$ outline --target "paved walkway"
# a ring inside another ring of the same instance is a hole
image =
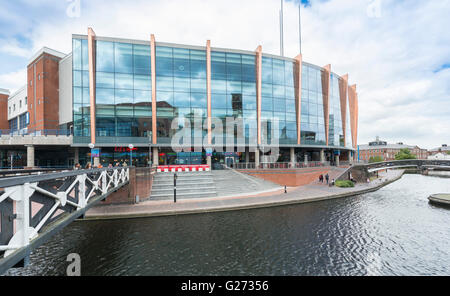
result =
[[[257,208],[310,202],[356,195],[376,190],[400,178],[405,171],[401,170],[382,172],[378,173],[380,178],[367,184],[357,184],[352,188],[345,188],[331,187],[321,184],[315,183],[304,186],[288,188],[288,193],[284,193],[284,189],[273,192],[242,196],[205,198],[191,199],[181,200],[176,203],[172,201],[148,201],[132,205],[112,205],[95,207],[89,210],[86,214],[86,219],[110,219],[155,216],[161,216],[198,213],[221,211],[245,209]]]

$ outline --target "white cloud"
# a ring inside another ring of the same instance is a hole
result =
[[[330,63],[334,72],[338,74],[349,74],[349,82],[357,84],[360,111],[359,142],[363,143],[373,139],[377,135],[391,142],[401,141],[430,148],[446,142],[450,144],[450,133],[447,128],[450,124],[450,90],[448,85],[450,71],[433,72],[442,65],[450,61],[450,35],[447,31],[450,26],[450,0],[436,1],[411,0],[407,1],[380,0],[380,18],[372,18],[367,13],[368,6],[374,0],[337,0],[317,1],[303,11],[302,18],[303,52],[304,60],[322,66]],[[34,50],[47,46],[66,53],[71,51],[71,34],[86,34],[88,26],[92,26],[98,35],[149,40],[151,33],[155,34],[157,41],[161,41],[197,45],[203,45],[211,38],[212,46],[252,50],[261,44],[265,53],[279,54],[278,0],[234,0],[222,1],[202,0],[178,1],[174,0],[156,1],[81,1],[81,18],[73,18],[63,15],[58,16],[56,25],[55,18],[41,18],[30,34]],[[298,8],[293,2],[285,2],[285,54],[292,57],[298,55]]]
[[[17,71],[9,73],[1,74],[0,75],[0,85],[2,86],[6,86],[9,90],[11,94],[13,93],[23,86],[26,85],[27,77],[27,71],[26,69],[22,69]]]

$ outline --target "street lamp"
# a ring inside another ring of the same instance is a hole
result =
[[[128,146],[130,150],[130,166],[132,166],[132,149],[134,148],[133,144],[129,144]]]
[[[88,145],[91,150],[90,157],[91,155],[91,163],[90,161],[92,167],[93,163],[93,161],[92,163],[93,159],[92,154],[92,149],[96,146],[92,143],[91,143]]]

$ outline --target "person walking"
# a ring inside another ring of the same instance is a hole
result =
[[[328,185],[329,183],[329,177],[328,172],[325,176],[325,178]]]
[[[323,183],[323,178],[324,178],[322,173],[319,177],[319,182]]]

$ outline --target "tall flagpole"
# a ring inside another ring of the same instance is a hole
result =
[[[301,0],[299,2],[299,17],[298,15],[299,19],[299,43],[300,55],[302,52],[302,42],[301,25]]]
[[[284,39],[283,20],[283,0],[281,0],[280,18],[280,55],[283,56],[284,56]]]

